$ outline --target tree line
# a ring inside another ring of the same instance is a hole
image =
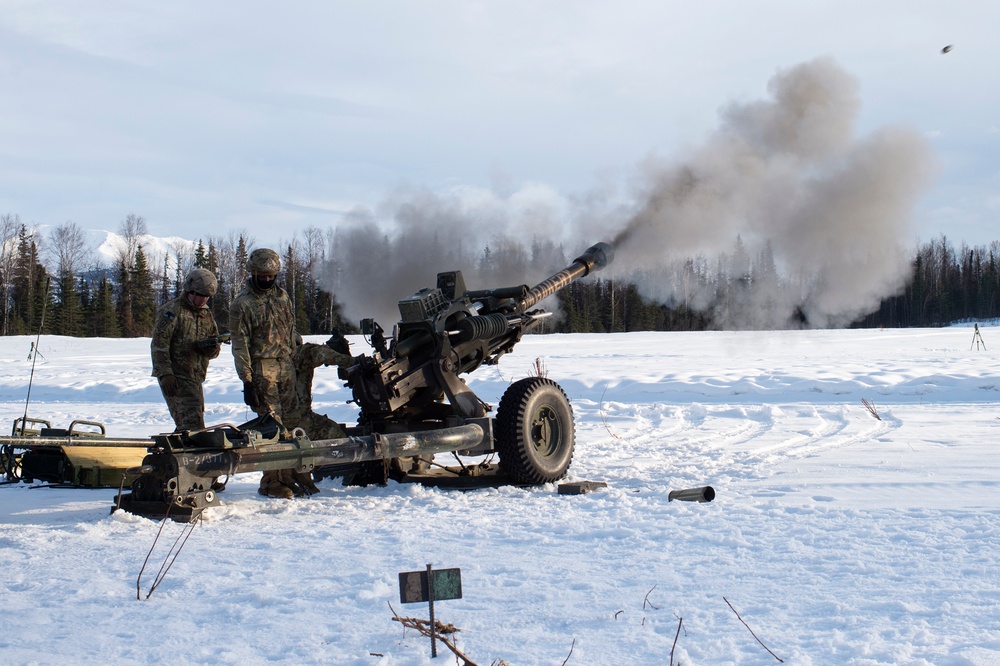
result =
[[[690,259],[674,268],[670,281],[687,285],[683,290],[675,289],[667,304],[643,298],[634,282],[601,280],[591,283],[574,283],[558,295],[567,316],[561,330],[576,332],[711,330],[750,328],[758,320],[747,311],[768,308],[765,295],[796,288],[793,283],[787,283],[778,275],[769,252],[765,249],[757,257],[747,258],[738,239],[734,253],[720,260]],[[877,308],[849,323],[850,327],[866,328],[887,327],[937,327],[960,321],[980,321],[1000,318],[1000,241],[993,241],[987,245],[971,246],[963,242],[956,248],[946,236],[942,235],[917,247],[908,267],[908,274],[901,292],[882,299]],[[795,328],[807,324],[801,313],[793,312],[778,328]]]
[[[1000,241],[992,241],[989,245],[971,247],[963,242],[957,248],[944,235],[920,246],[911,264],[910,278],[903,292],[883,300],[877,310],[859,320],[855,325],[866,327],[919,327],[944,325],[956,321],[997,319],[1000,315]]]
[[[192,268],[205,268],[217,275],[218,291],[209,303],[222,330],[228,330],[230,305],[248,278],[245,267],[254,239],[243,232],[201,240],[192,246],[186,242],[177,242],[153,264],[141,239],[149,233],[144,218],[130,213],[121,224],[118,233],[120,241],[111,260],[94,258],[86,232],[71,222],[58,226],[44,237],[21,222],[17,215],[0,215],[0,335],[19,335],[41,333],[82,337],[138,337],[151,335],[158,307],[180,294],[185,276]],[[294,302],[298,330],[303,333],[327,332],[336,327],[348,329],[331,294],[319,286],[321,257],[319,244],[311,237],[284,245],[282,284]]]
[[[143,217],[130,214],[119,224],[120,241],[110,261],[93,258],[86,232],[71,222],[55,227],[44,237],[11,214],[0,215],[0,335],[51,334],[81,337],[149,337],[158,307],[180,294],[185,274],[195,266],[211,270],[218,278],[219,290],[210,303],[221,330],[227,330],[230,304],[246,281],[245,263],[255,239],[240,231],[195,242],[175,242],[168,253],[151,258],[141,241],[148,231]],[[670,298],[649,299],[634,279],[611,277],[574,282],[556,295],[560,317],[545,321],[545,332],[597,332],[707,330],[740,327],[740,310],[761,309],[753,288],[765,284],[772,291],[780,280],[768,251],[749,258],[739,240],[731,256],[710,261],[703,258],[681,262],[669,279],[688,285]],[[1000,241],[974,248],[963,243],[957,248],[944,235],[917,247],[903,291],[882,300],[877,309],[857,319],[852,325],[866,327],[938,326],[959,320],[982,320],[1000,317]],[[293,303],[298,331],[303,334],[325,334],[336,328],[348,333],[358,331],[344,316],[336,292],[336,233],[309,227],[279,248],[284,266],[280,278]],[[561,248],[535,242],[531,249],[512,248],[508,239],[495,239],[483,246],[477,266],[486,276],[497,270],[498,257],[513,257],[524,265],[538,260],[542,252],[556,270],[565,265]],[[794,327],[804,323],[792,317],[781,327]],[[707,306],[703,294],[712,293]]]

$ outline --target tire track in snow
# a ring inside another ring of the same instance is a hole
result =
[[[866,423],[861,413],[851,413],[846,404],[821,407],[809,405],[772,406],[766,428],[756,428],[756,437],[738,442],[730,442],[714,457],[710,455],[713,451],[705,450],[706,456],[698,463],[703,470],[710,470],[719,475],[747,479],[767,478],[773,475],[775,467],[786,461],[810,457],[881,437],[900,426],[900,422],[889,413],[881,415],[883,420]],[[765,421],[758,418],[758,425]]]

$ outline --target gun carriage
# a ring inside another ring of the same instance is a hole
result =
[[[514,483],[537,484],[554,481],[564,476],[573,456],[574,432],[572,410],[563,390],[554,381],[541,377],[529,377],[513,383],[504,394],[494,417],[487,415],[492,409],[470,389],[462,377],[483,365],[494,365],[549,313],[533,307],[577,279],[610,265],[614,252],[609,244],[599,243],[591,247],[566,268],[530,289],[527,285],[475,291],[467,291],[461,271],[438,273],[436,288],[424,289],[398,303],[401,317],[392,340],[387,340],[376,322],[364,319],[361,330],[371,338],[374,352],[349,369],[346,378],[360,409],[359,428],[376,433],[413,432],[470,423],[480,425],[484,437],[473,447],[455,452],[464,455],[499,454],[501,472]],[[422,464],[418,458],[410,470],[396,468],[394,473],[413,471]]]

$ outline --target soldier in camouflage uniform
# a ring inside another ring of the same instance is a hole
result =
[[[346,436],[340,425],[327,417],[312,411],[312,383],[316,367],[335,365],[345,370],[354,364],[354,358],[350,355],[349,344],[345,337],[335,334],[325,344],[303,343],[298,346],[295,357],[296,378],[297,408],[292,420],[293,426],[302,428],[310,439],[334,439]]]
[[[281,267],[280,257],[273,249],[261,248],[252,252],[246,265],[251,277],[231,305],[230,323],[234,360],[237,373],[244,386],[244,402],[260,416],[271,414],[287,430],[293,426],[290,420],[298,411],[295,383],[294,355],[298,336],[295,330],[294,310],[286,292],[275,283]],[[280,482],[281,472],[269,471],[263,475],[259,492],[265,495],[289,498],[293,496],[292,490]]]
[[[151,342],[152,373],[157,379],[177,431],[188,430],[204,429],[204,398],[202,385],[205,380],[209,361],[219,356],[220,350],[217,325],[207,303],[217,290],[217,280],[209,270],[198,268],[188,274],[183,284],[182,295],[163,305],[158,312]]]
[[[275,283],[281,267],[280,259],[275,251],[263,248],[252,251],[247,263],[250,279],[232,303],[230,321],[234,360],[237,373],[244,385],[244,398],[247,405],[260,416],[271,414],[288,429],[283,416],[296,410],[294,359],[297,335],[295,328],[293,307],[287,293]]]
[[[316,367],[335,365],[344,370],[353,365],[354,359],[351,355],[348,341],[341,335],[335,333],[325,344],[303,343],[298,346],[295,358],[297,406],[295,413],[288,415],[291,427],[302,428],[311,440],[334,439],[347,437],[340,424],[325,415],[312,411],[312,383]],[[295,473],[292,491],[296,494],[314,494],[320,491],[309,473]],[[283,477],[282,482],[289,486],[287,479]]]

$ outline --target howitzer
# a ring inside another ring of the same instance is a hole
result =
[[[509,483],[541,484],[563,477],[572,459],[575,437],[572,410],[564,392],[553,380],[532,376],[512,384],[503,395],[495,418],[487,415],[492,409],[469,389],[460,375],[486,364],[494,364],[548,313],[533,308],[544,298],[611,263],[614,254],[610,245],[598,242],[567,267],[537,285],[469,291],[459,270],[438,274],[436,289],[424,289],[398,303],[401,317],[390,339],[373,319],[362,322],[363,332],[370,337],[374,352],[357,357],[357,362],[342,374],[360,410],[357,426],[346,428],[348,438],[312,441],[298,428],[289,433],[266,416],[241,426],[221,425],[201,431],[157,435],[142,465],[128,471],[140,474],[128,494],[119,493],[118,506],[139,514],[190,520],[218,501],[219,477],[240,472],[293,469],[318,476],[342,476],[384,483],[387,473],[400,481],[425,468],[434,454],[445,452],[467,455],[500,454],[499,474]],[[377,464],[381,478],[371,477],[372,462]],[[469,475],[480,467],[461,467]]]
[[[362,321],[362,330],[371,340],[374,351],[346,372],[347,382],[360,409],[359,426],[366,431],[387,433],[425,430],[455,424],[478,423],[485,433],[477,446],[457,453],[472,455],[499,453],[501,470],[516,483],[535,484],[553,481],[563,476],[573,456],[574,434],[572,411],[564,392],[555,382],[541,377],[528,377],[512,384],[501,399],[495,419],[487,416],[490,409],[459,377],[485,364],[494,364],[549,313],[531,308],[576,280],[608,266],[613,260],[613,247],[603,242],[589,248],[567,267],[536,285],[468,291],[460,271],[438,273],[436,289],[426,288],[399,302],[400,320],[392,340],[386,340],[380,326],[372,320]]]

